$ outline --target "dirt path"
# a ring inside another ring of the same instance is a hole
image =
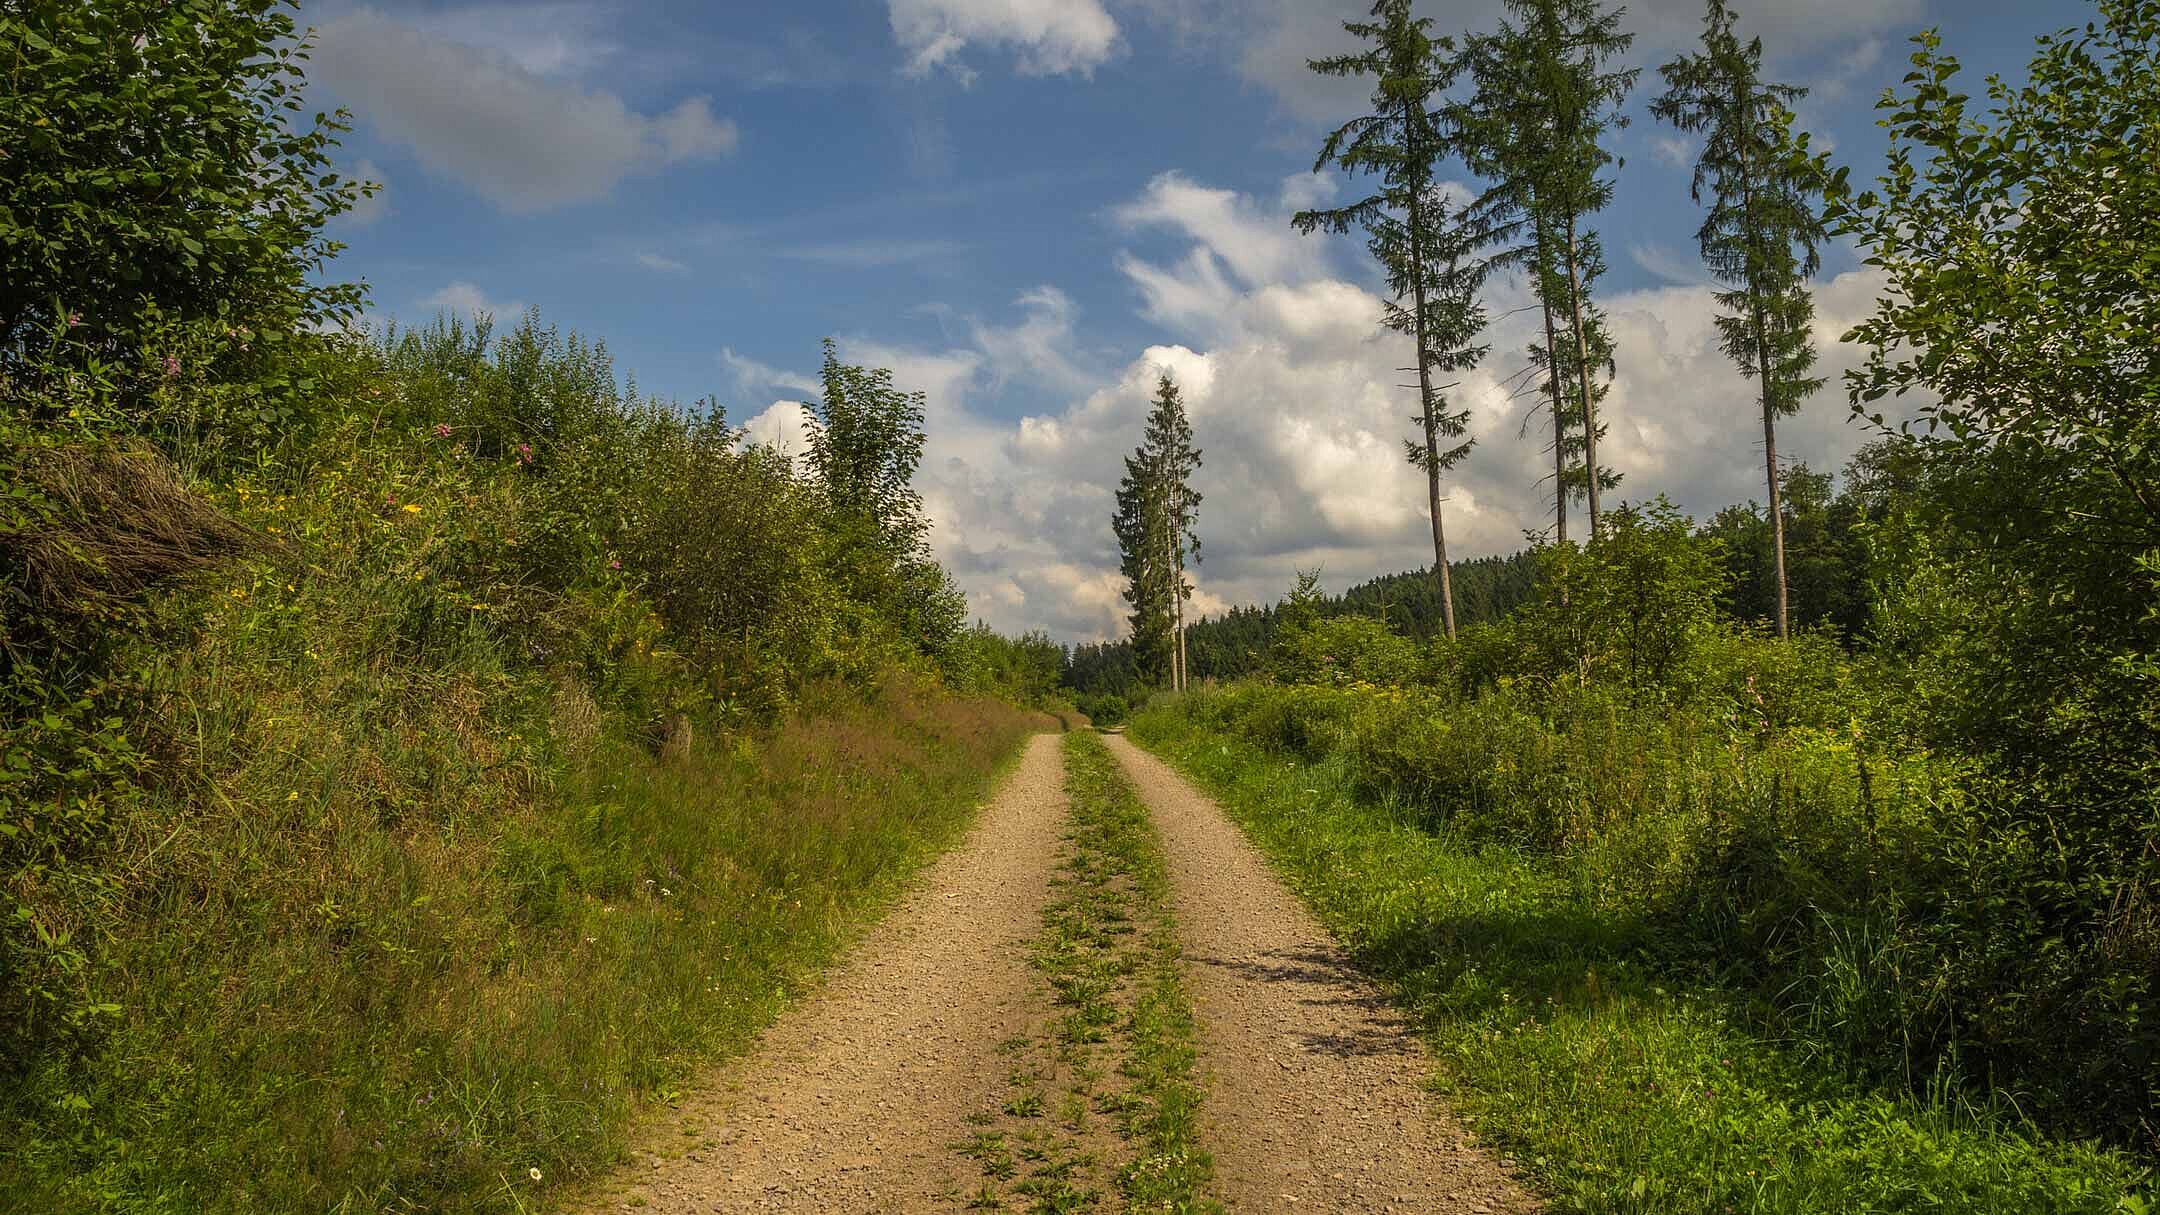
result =
[[[614,1185],[596,1209],[684,1215],[689,1212],[940,1212],[956,1210],[968,1165],[950,1146],[965,1135],[968,1116],[1004,1099],[1008,1068],[998,1048],[1045,1015],[1028,962],[1027,941],[1038,933],[1066,810],[1058,735],[1033,738],[1019,766],[963,844],[929,867],[918,889],[860,941],[818,994],[782,1017],[720,1089],[685,1100],[671,1123],[652,1128],[655,1147],[673,1138],[681,1155],[652,1155]]]
[[[1246,1212],[1416,1212],[1443,1215],[1532,1211],[1535,1205],[1490,1156],[1475,1148],[1422,1087],[1430,1065],[1414,1035],[1215,805],[1161,762],[1119,736],[1107,740],[1151,809],[1169,856],[1175,911],[1183,937],[1207,1087],[1202,1138],[1215,1157],[1218,1189],[1234,1210]]]

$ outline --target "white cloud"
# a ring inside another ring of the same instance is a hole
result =
[[[678,260],[650,252],[640,252],[635,255],[635,261],[644,268],[667,274],[683,274],[688,272],[689,268],[686,264]]]
[[[731,348],[723,348],[719,357],[722,364],[734,378],[738,391],[747,396],[755,396],[765,390],[779,388],[814,396],[823,390],[817,378],[775,367],[738,353]]]
[[[1701,145],[1698,140],[1688,136],[1653,130],[1647,137],[1652,156],[1657,161],[1671,168],[1692,170],[1700,157]]]
[[[513,323],[527,311],[527,304],[518,300],[499,302],[490,299],[482,289],[471,282],[459,280],[415,301],[415,310],[428,313],[445,313],[454,316],[475,319],[493,318],[501,327]]]
[[[408,19],[415,28],[436,39],[494,51],[527,72],[546,77],[572,77],[588,72],[609,60],[621,49],[607,36],[617,16],[606,6],[569,0],[565,2],[468,4],[410,15]]]
[[[1001,387],[1018,375],[1057,391],[1069,391],[1087,385],[1091,379],[1077,367],[1068,352],[1073,340],[1077,307],[1065,293],[1052,286],[1040,286],[1020,294],[1015,304],[1025,315],[1019,323],[1009,326],[998,326],[976,321],[969,324],[973,344],[984,353],[992,372],[992,387]]]
[[[1323,243],[1297,234],[1288,221],[1288,213],[1322,200],[1320,180],[1311,174],[1295,174],[1284,183],[1283,206],[1269,211],[1232,191],[1202,186],[1175,172],[1157,175],[1139,198],[1114,210],[1116,220],[1131,228],[1169,227],[1195,242],[1247,284],[1310,277],[1324,267]]]
[[[311,77],[352,105],[360,121],[407,148],[430,170],[461,182],[507,211],[534,212],[605,196],[624,178],[682,162],[713,158],[734,150],[739,138],[734,122],[714,115],[707,97],[691,97],[659,115],[636,113],[612,92],[556,77],[586,63],[573,50],[545,39],[502,46],[501,21],[487,23],[498,46],[467,43],[473,22],[448,22],[436,33],[361,7],[324,25],[310,69]]]
[[[1090,74],[1118,49],[1119,26],[1098,0],[887,0],[894,40],[907,55],[906,73],[920,78],[942,68],[969,82],[975,73],[957,58],[971,44],[1008,50],[1014,54],[1016,70],[1025,75]]]
[[[1674,285],[1693,286],[1710,282],[1710,273],[1698,257],[1691,253],[1681,253],[1661,244],[1649,242],[1634,242],[1628,246],[1629,259],[1652,276]]]
[[[1379,328],[1380,300],[1363,287],[1330,275],[1322,254],[1264,247],[1298,199],[1269,202],[1177,180],[1152,185],[1120,214],[1179,233],[1193,247],[1163,265],[1128,256],[1121,262],[1150,314],[1176,318],[1191,338],[1141,349],[1111,376],[1071,390],[1064,406],[1012,422],[988,415],[990,396],[1003,379],[1040,366],[1076,367],[1068,304],[1046,288],[1023,294],[1010,324],[971,322],[961,345],[940,351],[844,340],[843,358],[894,368],[899,385],[928,392],[928,453],[918,481],[933,521],[933,544],[978,614],[1004,630],[1044,627],[1065,638],[1115,637],[1124,627],[1109,516],[1122,459],[1138,441],[1158,371],[1168,369],[1182,386],[1205,463],[1197,477],[1206,560],[1194,572],[1206,606],[1279,599],[1299,568],[1322,566],[1332,587],[1430,561],[1422,479],[1401,454],[1412,403],[1400,370],[1412,361],[1403,339]],[[1603,414],[1610,431],[1601,456],[1627,475],[1619,499],[1663,493],[1697,513],[1762,496],[1759,419],[1747,381],[1718,349],[1709,287],[1674,284],[1604,298],[1620,349],[1620,374]],[[1549,520],[1548,471],[1534,399],[1509,394],[1536,320],[1520,282],[1500,282],[1492,294],[1494,356],[1456,389],[1480,445],[1445,486],[1450,551],[1458,557],[1510,552]],[[1835,339],[1872,306],[1877,281],[1863,272],[1822,285],[1817,331],[1831,387],[1779,431],[1782,451],[1821,469],[1837,468],[1869,436],[1850,424],[1835,378],[1857,356]],[[753,433],[781,434],[799,423],[800,409],[776,407],[752,423]]]

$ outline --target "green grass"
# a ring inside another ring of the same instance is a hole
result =
[[[992,780],[1039,718],[895,678],[874,700],[837,692],[772,728],[708,740],[684,762],[663,764],[569,692],[567,709],[470,663],[433,672],[343,665],[295,674],[251,647],[241,654],[196,653],[176,675],[203,709],[231,713],[198,744],[216,783],[164,791],[141,806],[114,868],[130,877],[96,922],[106,979],[122,1007],[99,1047],[71,1070],[48,1069],[0,1132],[0,1210],[41,1212],[503,1212],[541,1210],[620,1160],[635,1116],[746,1044],[925,861],[960,836]],[[577,744],[576,718],[599,731]]]
[[[1045,1034],[1004,1044],[1016,1063],[1001,1117],[985,1113],[976,1120],[984,1128],[955,1148],[981,1165],[981,1186],[969,1196],[973,1207],[1046,1213],[1095,1209],[1108,1195],[1097,1183],[1114,1188],[1128,1212],[1219,1212],[1206,1193],[1212,1159],[1194,1143],[1202,1089],[1196,1078],[1196,1029],[1186,992],[1162,849],[1143,805],[1093,731],[1065,735],[1065,780],[1072,808],[1064,865],[1032,955],[1052,994],[1057,1013]],[[1105,1143],[1118,1144],[1118,1160],[1101,1159]]]
[[[1947,1090],[1918,1101],[1827,1079],[1804,1064],[1802,1050],[1751,1033],[1741,997],[1712,987],[1678,985],[1645,962],[1632,926],[1599,914],[1549,862],[1514,850],[1468,846],[1357,795],[1349,764],[1337,757],[1309,764],[1198,727],[1173,704],[1153,706],[1135,721],[1132,735],[1213,792],[1290,883],[1417,1020],[1439,1061],[1440,1085],[1484,1137],[1529,1172],[1555,1211],[1614,1215],[1836,1212],[2106,1213],[2146,1211],[2135,1191],[2150,1175],[2128,1157],[2087,1144],[2044,1139],[2007,1111],[1971,1108]]]

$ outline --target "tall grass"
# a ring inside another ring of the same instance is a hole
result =
[[[381,346],[322,350],[317,413],[272,448],[195,457],[189,491],[257,539],[250,554],[147,601],[145,627],[116,638],[111,664],[139,689],[123,728],[141,761],[126,773],[86,774],[113,810],[10,878],[41,935],[69,946],[26,954],[85,1020],[82,1031],[0,1056],[0,1210],[56,1212],[528,1211],[611,1161],[635,1112],[743,1044],[921,861],[957,837],[995,772],[1046,719],[1001,701],[997,639],[972,637],[950,682],[930,652],[953,639],[912,635],[843,587],[852,572],[824,529],[819,498],[781,456],[742,445],[722,420],[620,395],[602,354],[527,322],[497,347],[448,326]]]
[[[1534,1175],[1556,1210],[1587,1215],[1860,1212],[2144,1212],[2150,1169],[2127,1154],[2038,1132],[2007,1102],[1975,1098],[1946,1071],[1926,1078],[1916,1091],[1867,1083],[1839,1061],[1826,1026],[1769,1027],[1756,988],[1713,967],[1673,966],[1659,900],[1610,897],[1625,864],[1654,880],[1647,837],[1579,867],[1547,850],[1434,816],[1427,804],[1376,788],[1364,759],[1338,746],[1291,746],[1251,729],[1280,689],[1240,689],[1152,706],[1134,721],[1134,735],[1209,788],[1366,967],[1389,983],[1443,1060],[1442,1082],[1479,1131]],[[1822,992],[1789,994],[1825,1010],[1847,990],[1880,991],[1879,976],[1840,979],[1826,961]],[[1857,920],[1843,923],[1845,957],[1865,965],[1879,947]],[[1497,767],[1521,758],[1503,749],[1487,757]]]
[[[487,1211],[543,1207],[556,1188],[607,1166],[639,1106],[665,1098],[700,1066],[738,1050],[923,860],[952,840],[1033,718],[993,701],[960,701],[902,679],[868,702],[848,692],[816,697],[789,719],[664,765],[568,687],[549,704],[470,670],[398,687],[270,695],[206,757],[226,769],[199,798],[174,790],[147,798],[109,863],[125,880],[92,924],[119,1014],[96,1053],[48,1082],[67,1086],[66,1115],[13,1125],[12,1163],[0,1166],[0,1209],[150,1211]],[[230,705],[277,672],[221,667],[189,705]],[[601,728],[580,744],[581,721]]]

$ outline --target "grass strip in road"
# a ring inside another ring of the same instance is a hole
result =
[[[1547,1196],[1549,1211],[1620,1215],[1799,1215],[1812,1212],[2144,1215],[2149,1174],[2123,1154],[2034,1134],[2005,1111],[1970,1108],[1948,1093],[1924,1100],[1827,1078],[1795,1049],[1756,1036],[1735,994],[1678,983],[1642,961],[1626,926],[1598,913],[1549,862],[1502,848],[1476,848],[1424,829],[1360,794],[1349,767],[1338,758],[1310,764],[1201,727],[1170,706],[1142,714],[1131,733],[1214,795],[1368,972],[1386,982],[1443,1062],[1441,1084],[1485,1140],[1509,1154]]]
[[[1072,806],[1063,871],[1044,913],[1044,930],[1034,944],[1033,961],[1053,994],[1056,1015],[1042,1033],[1004,1044],[1013,1064],[1008,1098],[999,1110],[979,1113],[972,1137],[954,1147],[981,1165],[982,1180],[966,1197],[974,1209],[1061,1212],[1100,1209],[1113,1192],[1126,1211],[1215,1212],[1222,1209],[1205,1195],[1213,1163],[1195,1141],[1202,1089],[1196,1077],[1196,1028],[1184,982],[1162,848],[1140,800],[1101,741],[1090,731],[1074,731],[1065,738],[1065,775]]]

